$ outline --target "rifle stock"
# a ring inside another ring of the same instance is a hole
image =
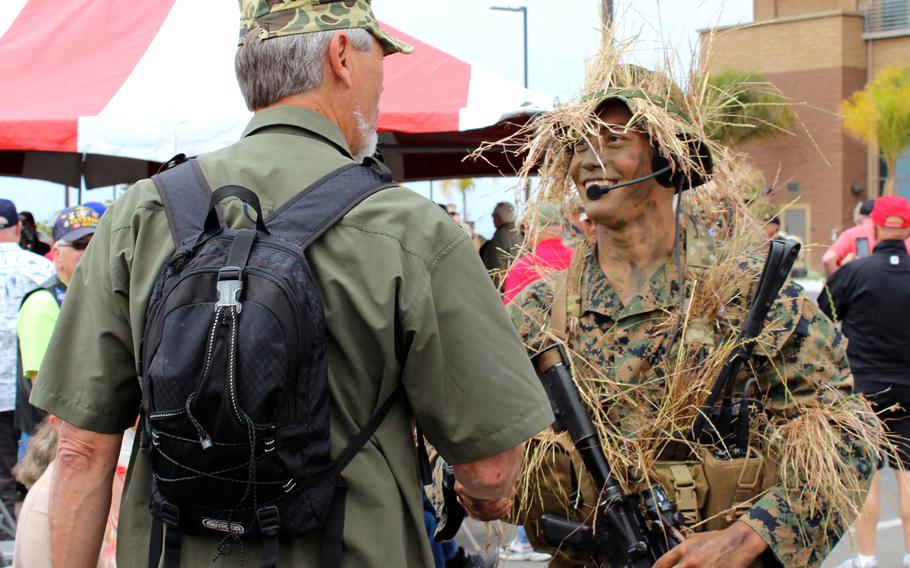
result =
[[[563,545],[589,552],[600,562],[612,566],[635,568],[648,568],[667,551],[678,543],[668,530],[679,526],[675,508],[662,489],[652,490],[645,496],[644,503],[639,495],[625,495],[616,481],[611,477],[609,465],[593,424],[582,402],[571,376],[569,359],[562,344],[554,344],[532,357],[532,362],[545,387],[556,417],[554,430],[568,432],[588,471],[600,491],[594,527],[552,515],[546,515],[543,528],[550,544],[554,546]],[[548,537],[564,537],[555,542]],[[643,504],[647,507],[647,519],[642,508]]]

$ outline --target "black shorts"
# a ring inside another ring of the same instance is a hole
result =
[[[898,452],[898,458],[904,470],[910,471],[910,386],[902,383],[887,382],[880,379],[874,380],[861,380],[856,380],[856,392],[861,393],[871,402],[874,409],[882,420]],[[896,468],[897,464],[893,463],[893,458],[889,458],[890,465]],[[899,404],[898,408],[889,408]]]

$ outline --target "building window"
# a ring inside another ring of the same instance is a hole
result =
[[[804,208],[798,208],[792,207],[783,211],[783,228],[784,232],[799,239],[804,243],[808,242],[808,210]]]
[[[877,34],[885,37],[897,34],[902,35],[910,31],[910,0],[873,0],[868,2],[863,6],[864,14],[864,31],[868,38]]]
[[[899,157],[896,164],[896,194],[909,200],[910,200],[910,150],[908,150]]]
[[[809,220],[810,214],[810,209],[808,205],[799,204],[790,206],[781,213],[782,229],[789,237],[797,239],[803,246],[805,251],[806,244],[810,242],[810,236],[809,232],[810,228]],[[792,274],[794,277],[801,276],[805,276],[808,272],[808,266],[809,254],[802,252],[794,267]]]
[[[896,189],[895,194],[904,198],[910,200],[910,149],[897,158],[895,181]],[[879,186],[879,195],[883,195],[886,181],[889,174],[885,160],[880,157]]]
[[[799,183],[798,181],[792,181],[787,183],[787,191],[793,193],[798,193],[800,188]]]

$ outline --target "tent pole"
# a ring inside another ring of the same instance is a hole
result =
[[[67,185],[66,187],[65,185],[65,208],[69,208],[70,206],[70,191],[71,187]]]

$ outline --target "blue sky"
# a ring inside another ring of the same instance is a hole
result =
[[[529,88],[559,100],[573,99],[582,86],[585,60],[594,54],[598,43],[599,0],[517,0],[513,2],[505,0],[423,0],[415,10],[415,0],[373,0],[373,8],[379,19],[462,59],[519,83],[522,79],[522,23],[520,14],[489,10],[490,6],[528,6]],[[677,58],[687,65],[696,46],[697,30],[715,25],[748,22],[752,17],[752,0],[614,0],[617,22],[624,35],[634,34],[640,38],[632,57],[647,67],[661,44],[677,51]],[[61,186],[39,181],[0,177],[0,196],[13,199],[20,208],[33,211],[38,219],[47,220],[64,205],[64,192]],[[476,188],[468,197],[467,219],[475,220],[479,233],[489,236],[493,230],[489,214],[497,201],[514,199],[514,179],[478,179]],[[112,187],[83,192],[83,201],[111,199]],[[460,196],[445,197],[439,193],[440,183],[435,183],[435,201],[455,201],[461,209]],[[420,182],[407,184],[416,191],[428,196],[430,183]],[[23,0],[8,0],[20,4]]]

